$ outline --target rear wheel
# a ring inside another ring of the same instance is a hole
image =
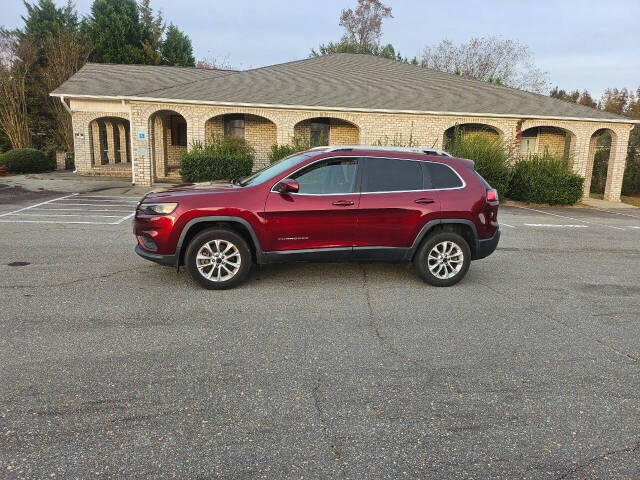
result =
[[[210,289],[223,289],[235,287],[245,279],[251,269],[252,259],[249,248],[244,239],[236,233],[227,229],[209,229],[200,233],[190,242],[185,255],[185,263],[192,279],[205,288]]]
[[[414,266],[419,275],[428,283],[435,286],[450,286],[460,281],[465,275],[469,267],[471,259],[471,253],[469,245],[461,235],[453,232],[439,232],[429,236],[423,241],[414,258]]]

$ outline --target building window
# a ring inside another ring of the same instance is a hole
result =
[[[183,117],[178,115],[173,115],[175,116],[171,116],[171,145],[176,146],[187,146],[187,126],[186,121]]]
[[[536,154],[536,144],[538,131],[535,127],[524,132],[523,133],[520,140],[520,153],[527,155]]]
[[[243,115],[229,115],[224,117],[224,135],[232,136],[238,138],[245,138],[245,120]]]
[[[310,122],[310,143],[311,147],[322,146],[326,146],[329,144],[330,124],[329,119],[315,119]]]

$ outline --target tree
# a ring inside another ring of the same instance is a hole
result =
[[[94,44],[94,49],[90,57],[92,61],[102,63],[122,63],[127,64],[144,63],[145,55],[142,46],[144,38],[142,26],[139,19],[138,7],[134,0],[95,0],[91,8],[91,14],[86,23],[86,32],[88,39]]]
[[[170,24],[168,28],[166,37],[161,47],[162,57],[162,63],[166,65],[176,66],[195,67],[195,62],[191,41],[189,37],[182,32],[174,25]]]
[[[73,75],[86,63],[91,51],[91,47],[79,31],[61,32],[54,32],[46,38],[44,46],[44,55],[48,66],[43,71],[43,78],[48,92],[52,91]],[[66,151],[73,151],[73,138],[71,117],[57,97],[48,97],[51,114],[55,122],[56,129],[51,132],[52,136],[50,142],[55,145],[61,147]]]
[[[229,58],[225,56],[221,59],[213,57],[200,59],[196,63],[196,68],[200,69],[211,70],[235,70],[229,62]]]
[[[626,111],[629,101],[633,101],[633,92],[629,92],[626,88],[619,90],[616,88],[607,88],[602,95],[598,107],[607,112],[623,115]]]
[[[343,40],[362,46],[373,45],[379,44],[380,39],[382,32],[382,23],[385,18],[393,18],[391,13],[392,9],[384,4],[379,0],[358,0],[358,5],[355,10],[350,8],[342,10],[339,25],[345,29]]]
[[[564,90],[560,89],[556,86],[550,92],[550,97],[560,99],[572,103],[577,103],[581,93],[577,90],[571,91],[573,92],[568,93]]]
[[[13,148],[23,148],[31,146],[31,134],[29,127],[27,109],[27,80],[37,61],[36,49],[28,42],[20,39],[17,31],[0,30],[0,128],[5,134]]]
[[[422,53],[422,66],[449,73],[459,72],[463,76],[484,81],[491,79],[499,79],[502,84],[512,87],[540,93],[548,90],[548,74],[535,66],[533,62],[533,56],[528,47],[513,40],[504,40],[494,36],[490,37],[472,37],[469,42],[457,45],[449,40],[444,40],[434,46],[426,46]]]
[[[597,103],[591,96],[587,90],[584,90],[580,95],[580,96],[577,102],[578,104],[592,108],[597,108]]]
[[[27,15],[21,17],[25,24],[23,30],[19,32],[19,36],[23,39],[28,39],[37,50],[39,63],[43,63],[45,40],[54,32],[64,32],[75,31],[78,27],[78,18],[72,2],[68,0],[64,7],[58,8],[52,0],[38,0],[38,2],[31,4],[25,1],[24,4],[27,11]]]
[[[312,47],[310,56],[314,57],[338,53],[353,53],[374,55],[395,60],[406,61],[395,49],[391,43],[383,46],[380,43],[383,19],[392,18],[391,9],[379,0],[358,0],[358,5],[355,10],[350,8],[342,10],[339,25],[345,29],[340,41],[320,45],[317,51]]]
[[[157,65],[162,62],[162,56],[160,50],[162,42],[162,38],[166,29],[166,25],[160,11],[154,17],[153,10],[150,5],[150,0],[143,0],[139,5],[140,15],[140,20],[142,28],[142,47],[147,64]]]

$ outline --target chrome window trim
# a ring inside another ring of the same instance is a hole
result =
[[[462,186],[456,187],[433,189],[407,190],[382,191],[374,192],[359,192],[320,194],[302,193],[294,192],[296,193],[288,192],[289,195],[320,196],[328,196],[364,194],[376,194],[399,193],[424,192],[458,190],[464,189],[467,185],[465,181],[458,173],[455,169],[445,163],[428,160],[413,159],[383,156],[385,157],[349,156],[334,156],[330,157],[325,157],[312,162],[297,169],[285,177],[282,178],[272,185],[269,193],[276,193],[280,194],[281,192],[274,190],[275,186],[284,178],[290,178],[295,174],[301,170],[322,161],[334,159],[347,158],[354,158],[358,159],[365,158],[382,158],[390,160],[401,160],[444,165],[453,171],[462,183]],[[355,163],[358,165],[359,161]]]

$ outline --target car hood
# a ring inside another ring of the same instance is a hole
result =
[[[202,182],[200,183],[188,183],[171,186],[171,187],[153,191],[147,194],[144,198],[146,200],[161,201],[165,201],[171,198],[181,197],[187,195],[191,196],[201,194],[232,193],[240,191],[246,188],[228,183]]]

